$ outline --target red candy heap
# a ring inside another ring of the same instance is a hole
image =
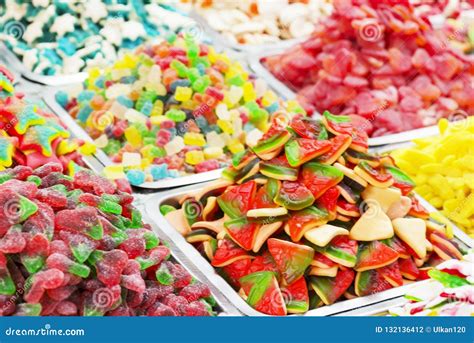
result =
[[[170,255],[169,249],[159,241],[148,225],[143,223],[139,212],[132,204],[133,197],[105,179],[85,169],[79,169],[73,177],[64,175],[61,164],[47,164],[35,170],[26,166],[20,166],[0,172],[0,315],[42,315],[127,316],[144,315],[151,316],[212,315],[215,303],[207,286],[195,281],[185,268],[169,259]]]
[[[474,63],[472,58],[452,49],[446,36],[433,30],[428,21],[417,16],[406,1],[334,0],[334,13],[316,27],[310,39],[279,55],[266,58],[264,62],[274,75],[298,92],[298,99],[309,112],[328,110],[336,114],[354,114],[365,118],[364,127],[369,135],[377,136],[404,131],[435,124],[442,117],[457,119],[462,116],[474,115]]]

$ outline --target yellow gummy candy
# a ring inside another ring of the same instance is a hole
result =
[[[192,95],[192,89],[188,87],[182,87],[178,86],[176,89],[175,94],[174,96],[177,101],[179,101],[183,102],[191,99]]]
[[[215,159],[221,157],[224,153],[222,148],[218,147],[211,147],[204,149],[204,156],[206,160],[211,159]]]
[[[92,143],[89,142],[85,142],[79,149],[80,153],[87,156],[90,155],[94,154],[96,151],[96,146]]]
[[[244,150],[245,150],[245,148],[243,144],[239,141],[236,139],[232,139],[227,145],[232,154],[235,154]]]
[[[124,167],[121,165],[109,165],[111,166],[106,166],[103,170],[103,172],[104,176],[108,179],[114,180],[119,179],[127,177],[126,176],[124,172]]]
[[[124,132],[125,137],[128,142],[132,147],[137,148],[141,146],[142,142],[142,138],[140,133],[137,128],[138,127],[133,126],[129,126]]]
[[[233,134],[233,127],[231,122],[219,119],[218,121],[217,119],[217,124],[220,129],[225,133],[229,134]]]
[[[202,146],[206,145],[206,141],[204,135],[203,135],[199,133],[187,132],[184,136],[184,143],[185,145],[194,146]]]
[[[196,165],[204,161],[205,160],[204,155],[205,154],[201,151],[190,151],[185,154],[185,162],[191,165]]]

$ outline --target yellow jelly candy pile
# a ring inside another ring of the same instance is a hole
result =
[[[432,137],[413,140],[415,146],[399,150],[391,153],[399,167],[409,174],[417,184],[416,191],[434,206],[442,211],[444,215],[474,238],[474,117],[459,122],[450,123],[444,118],[438,124],[440,135]]]

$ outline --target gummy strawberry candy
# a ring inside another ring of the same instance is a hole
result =
[[[8,316],[13,314],[14,313],[16,309],[16,305],[12,297],[4,295],[0,295],[0,316]]]
[[[197,300],[211,296],[210,288],[206,285],[201,283],[195,283],[185,287],[180,291],[179,295],[185,298],[189,301],[187,302],[192,302]]]
[[[65,194],[53,188],[42,188],[44,189],[39,189],[36,195],[36,199],[50,206],[56,210],[58,210],[66,208],[68,204],[68,200]]]
[[[123,287],[138,293],[143,293],[146,287],[145,282],[142,277],[140,271],[140,265],[137,261],[133,260],[128,260],[128,264],[124,269],[121,278],[121,284]]]
[[[146,313],[147,316],[176,316],[177,314],[172,308],[158,301],[149,308],[148,309]]]
[[[98,242],[82,234],[66,231],[59,231],[59,237],[67,243],[74,257],[78,262],[82,263],[86,261],[90,255],[98,246]]]
[[[57,230],[63,230],[79,232],[87,235],[93,239],[98,240],[102,238],[103,234],[103,229],[98,217],[96,208],[91,207],[84,207],[71,210],[64,210],[57,213],[55,222]]]
[[[83,301],[82,314],[85,316],[102,316],[108,311],[119,305],[119,302],[121,293],[121,289],[119,285],[108,287],[103,287],[96,289],[93,293],[88,292],[83,295]]]
[[[6,181],[2,184],[0,184],[0,192],[2,192],[6,190],[10,190],[15,192],[29,199],[31,199],[35,198],[36,194],[37,194],[38,188],[36,184],[32,182],[26,182],[15,179],[14,179]]]
[[[57,185],[61,185],[65,186],[67,190],[71,190],[75,188],[74,187],[73,181],[71,177],[58,172],[53,173],[49,174],[41,179],[41,185],[43,188],[47,188],[52,187]]]
[[[32,278],[31,285],[24,296],[25,301],[31,303],[38,303],[46,290],[60,287],[62,285],[64,278],[64,273],[57,269],[49,269],[47,270],[38,272],[31,277]]]
[[[61,164],[57,163],[47,163],[40,167],[35,169],[33,172],[33,174],[40,177],[41,178],[43,178],[47,176],[52,173],[63,173],[63,167]]]
[[[206,306],[202,301],[196,301],[189,304],[185,307],[185,310],[184,315],[187,316],[208,316],[210,315],[207,304]]]
[[[54,230],[54,225],[55,215],[53,209],[49,206],[45,204],[39,202],[35,202],[38,207],[38,211],[27,219],[23,224],[23,231],[28,232],[32,234],[40,233],[45,235],[48,239],[52,238]]]
[[[170,307],[177,313],[180,315],[183,315],[185,311],[186,307],[189,303],[187,299],[182,296],[178,296],[174,294],[169,294],[162,300],[163,304],[164,304]]]
[[[167,263],[161,263],[158,269],[155,271],[156,279],[160,284],[165,285],[169,285],[173,284],[174,280],[174,278],[169,269]]]
[[[153,266],[161,263],[161,262],[169,257],[170,253],[169,249],[165,246],[158,246],[145,253],[145,256],[140,256],[135,259],[140,263],[140,265],[142,270],[146,269]]]
[[[147,250],[152,249],[159,245],[160,241],[156,234],[148,228],[143,228],[139,229],[130,229],[126,230],[126,232],[129,238],[141,238],[145,240],[145,246]]]
[[[83,278],[87,278],[90,273],[90,268],[86,265],[78,263],[72,260],[66,256],[59,253],[54,253],[47,257],[46,264],[47,268],[55,268],[65,272],[71,273],[75,275],[79,276]]]
[[[72,253],[67,244],[63,240],[57,239],[50,242],[50,253],[51,255],[57,253],[65,256],[69,258],[73,257]]]
[[[105,196],[100,197],[89,193],[82,193],[78,198],[79,201],[85,204],[99,209],[104,212],[115,214],[122,214],[122,207],[116,201],[108,200]]]
[[[40,233],[32,235],[27,235],[26,246],[24,250],[20,255],[20,258],[25,268],[31,273],[35,273],[43,267],[45,260],[49,253],[49,241],[46,236]]]
[[[74,285],[65,285],[67,286],[62,286],[54,289],[50,289],[46,291],[46,293],[50,299],[57,301],[61,301],[69,298],[73,292],[74,293],[78,288],[78,287]]]
[[[25,249],[26,245],[26,241],[22,234],[20,230],[10,229],[0,240],[0,252],[6,254],[14,254],[19,253]]]
[[[175,282],[174,280],[173,286],[176,288],[182,288],[188,285],[192,282],[192,277],[186,269],[182,266],[178,264],[172,264],[172,268],[170,268],[171,274],[173,275]]]
[[[82,170],[74,175],[74,185],[85,192],[92,193],[99,196],[105,193],[108,194],[113,194],[115,191],[115,186],[108,180],[104,178],[94,174],[91,171]]]
[[[128,263],[128,256],[124,251],[115,249],[110,251],[101,251],[97,250],[92,253],[89,259],[96,267],[97,277],[101,282],[110,287],[116,285],[120,284],[121,276],[122,272]]]
[[[15,312],[12,316],[39,316],[41,313],[42,308],[40,304],[37,303],[33,304],[29,304],[23,303],[18,305]]]
[[[133,310],[127,306],[123,304],[112,310],[107,312],[106,315],[107,316],[127,316],[125,317],[133,316],[135,315]]]
[[[37,212],[38,206],[33,202],[24,197],[17,193],[8,189],[0,193],[0,236],[3,236],[5,233],[12,225],[21,223],[27,219],[32,215]]]
[[[58,304],[57,305],[55,309],[55,315],[64,316],[73,316],[77,315],[78,310],[77,306],[73,302],[64,300],[65,301],[62,301]]]
[[[146,248],[144,239],[139,237],[131,237],[122,242],[118,247],[120,249],[126,252],[129,258],[133,259],[145,253]]]
[[[16,289],[15,284],[10,274],[10,272],[7,266],[7,260],[6,256],[2,253],[0,253],[0,294],[3,295],[12,295],[15,293]]]

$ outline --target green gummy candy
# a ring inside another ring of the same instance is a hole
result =
[[[24,303],[17,305],[16,311],[16,315],[25,316],[40,316],[41,314],[42,308],[41,304],[37,303],[33,304],[27,303]]]
[[[186,118],[186,114],[184,111],[176,109],[171,109],[167,111],[165,115],[171,120],[175,122],[183,122]]]
[[[131,222],[129,227],[132,228],[140,228],[143,226],[142,217],[140,211],[137,209],[133,209],[131,215]]]
[[[15,284],[12,279],[8,270],[8,269],[3,270],[5,271],[0,271],[0,274],[4,274],[0,277],[0,294],[5,295],[11,295],[15,294],[16,290],[16,288]]]
[[[103,199],[99,202],[98,208],[101,210],[108,213],[115,214],[121,214],[122,212],[122,206],[119,204],[115,202]]]
[[[71,247],[71,252],[72,250],[73,255],[78,262],[83,263],[89,258],[94,249],[88,245],[83,243]]]
[[[20,221],[22,222],[29,218],[30,216],[34,214],[38,211],[38,207],[35,203],[20,195],[19,198],[19,204],[20,212],[19,210],[20,217]]]
[[[157,281],[163,285],[170,285],[174,282],[174,278],[165,264],[161,264],[159,268],[156,271],[156,277]]]
[[[449,288],[453,288],[460,287],[465,285],[469,285],[469,282],[465,279],[458,276],[449,274],[441,271],[437,269],[432,269],[428,271],[428,275],[433,279],[439,282],[445,287]]]
[[[42,256],[29,256],[21,255],[21,260],[24,266],[30,274],[36,273],[38,271],[44,266],[45,258]]]
[[[145,238],[146,245],[146,249],[148,250],[153,248],[159,245],[160,241],[158,237],[152,232],[146,232],[143,236],[144,240]]]
[[[70,273],[78,276],[82,278],[86,278],[89,276],[90,272],[90,268],[87,266],[83,264],[78,263],[74,263],[68,270]]]
[[[170,205],[161,205],[160,208],[160,213],[164,216],[169,213],[176,210],[176,208]]]
[[[42,181],[41,178],[35,175],[30,175],[27,179],[28,183],[29,182],[35,183],[37,186],[41,186]]]

